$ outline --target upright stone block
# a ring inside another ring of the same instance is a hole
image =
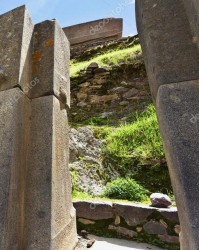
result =
[[[24,5],[12,11],[0,16],[0,141],[1,145],[0,152],[0,250],[27,250],[31,249],[44,250],[73,250],[77,241],[75,217],[75,210],[72,205],[70,176],[68,168],[68,130],[66,106],[70,104],[69,55],[69,48],[67,39],[58,24],[54,21],[47,21],[34,26]]]
[[[13,88],[13,87],[27,85],[31,79],[30,68],[31,64],[27,62],[30,55],[31,40],[33,29],[33,25],[30,17],[25,6],[23,6],[9,12],[5,14],[0,16],[0,78],[0,91]]]
[[[9,250],[22,249],[23,225],[23,218],[24,204],[23,195],[24,189],[25,165],[27,150],[26,143],[27,145],[29,130],[29,113],[30,103],[28,99],[18,87],[10,90],[0,92],[0,212],[0,249],[5,250]]]
[[[199,80],[171,84],[160,86],[157,99],[157,108],[162,137],[163,137],[166,155],[170,171],[170,174],[174,187],[175,196],[177,201],[180,220],[182,227],[182,236],[183,242],[181,249],[185,250],[189,249],[194,250],[198,249],[199,245],[199,204],[198,200],[199,180],[199,135],[198,131],[199,127]]]
[[[33,75],[33,81],[35,78],[39,79],[39,83],[35,87],[30,90],[29,97],[34,98],[51,94],[53,94],[57,97],[63,102],[69,106],[70,104],[70,90],[69,67],[70,54],[69,47],[69,43],[61,27],[56,23],[58,22],[51,20],[53,21],[46,21],[42,23],[36,25],[34,31],[33,46],[34,48],[32,57],[33,61],[32,67]]]
[[[146,67],[149,80],[152,93],[154,101],[156,98],[158,89],[160,85],[165,84],[191,80],[199,78],[199,53],[197,47],[190,29],[190,27],[184,6],[183,0],[137,0],[136,5],[137,24],[140,38],[145,59]]]
[[[56,250],[67,249],[73,249],[76,242],[75,213],[71,200],[71,182],[68,167],[68,144],[67,115],[66,111],[55,96],[46,96],[32,100],[32,107],[29,150],[27,166],[28,166],[27,173],[25,203],[26,201],[25,226],[25,242],[24,249],[35,249],[39,250],[48,249]]]
[[[199,154],[198,150],[199,142],[198,128],[199,114],[199,69],[198,14],[199,1],[189,0],[137,0],[136,4],[137,12],[137,23],[146,64],[147,71],[153,96],[157,109],[161,132],[163,138],[165,151],[167,159],[174,191],[176,198],[182,230],[181,237],[181,250],[195,250],[199,249],[199,204],[198,200],[199,192]]]

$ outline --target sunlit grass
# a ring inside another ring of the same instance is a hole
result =
[[[71,77],[73,77],[77,76],[80,72],[82,70],[86,69],[89,65],[90,63],[94,62],[98,63],[101,67],[106,67],[115,65],[126,62],[133,61],[136,57],[137,54],[141,53],[141,47],[140,45],[136,45],[131,48],[128,48],[120,50],[113,51],[102,55],[97,56],[88,61],[85,61],[76,63],[72,61],[71,60],[70,73]]]

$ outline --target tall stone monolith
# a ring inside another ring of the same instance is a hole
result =
[[[199,153],[199,77],[198,20],[197,22],[198,5],[197,1],[179,0],[136,0],[137,24],[142,47],[146,65],[147,72],[154,101],[156,105],[161,132],[173,187],[176,198],[182,230],[180,237],[182,250],[195,250],[199,249]]]
[[[75,211],[72,205],[70,176],[68,168],[68,136],[67,107],[70,102],[69,59],[69,43],[62,30],[55,20],[33,25],[25,6],[23,6],[0,16],[0,141],[1,145],[0,152],[0,249],[7,250],[45,250],[73,250],[77,241],[75,215]]]

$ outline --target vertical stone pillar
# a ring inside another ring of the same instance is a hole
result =
[[[68,41],[59,25],[54,21],[47,21],[34,26],[24,5],[1,16],[0,17],[0,146],[0,249],[8,250],[45,249],[60,250],[64,249],[73,250],[77,242],[75,216],[75,211],[72,205],[70,176],[68,168],[68,130],[66,106],[70,104],[69,57],[70,59]]]
[[[154,101],[156,105],[161,132],[173,187],[176,198],[182,230],[181,235],[181,249],[186,250],[195,250],[199,249],[199,204],[198,200],[199,194],[199,125],[199,55],[196,31],[199,27],[194,27],[194,18],[191,17],[191,12],[195,16],[196,10],[193,1],[181,0],[137,0],[136,4],[137,22],[138,29],[146,65],[147,72]],[[187,2],[191,5],[187,8]]]

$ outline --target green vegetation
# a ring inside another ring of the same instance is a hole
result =
[[[144,163],[148,160],[156,160],[164,158],[163,146],[159,131],[159,128],[156,116],[155,109],[153,105],[149,105],[146,111],[139,115],[137,115],[136,121],[132,124],[127,125],[123,125],[115,130],[107,136],[107,144],[104,150],[105,150],[106,154],[113,158],[117,158],[117,162],[118,160],[122,167],[127,164],[131,164],[134,162]]]
[[[104,192],[104,196],[107,197],[117,199],[125,199],[131,201],[135,201],[140,202],[147,199],[147,197],[148,191],[141,186],[132,179],[128,179],[118,178],[117,179],[109,183],[107,183],[106,188]]]
[[[87,61],[77,62],[74,60],[75,61],[71,61],[70,73],[71,77],[75,77],[79,75],[80,71],[86,69],[92,62],[96,62],[97,63],[102,67],[108,67],[123,63],[133,63],[138,55],[141,53],[141,46],[139,45],[134,45],[133,47],[129,48],[122,49],[114,51],[108,52],[106,54],[98,55]]]

